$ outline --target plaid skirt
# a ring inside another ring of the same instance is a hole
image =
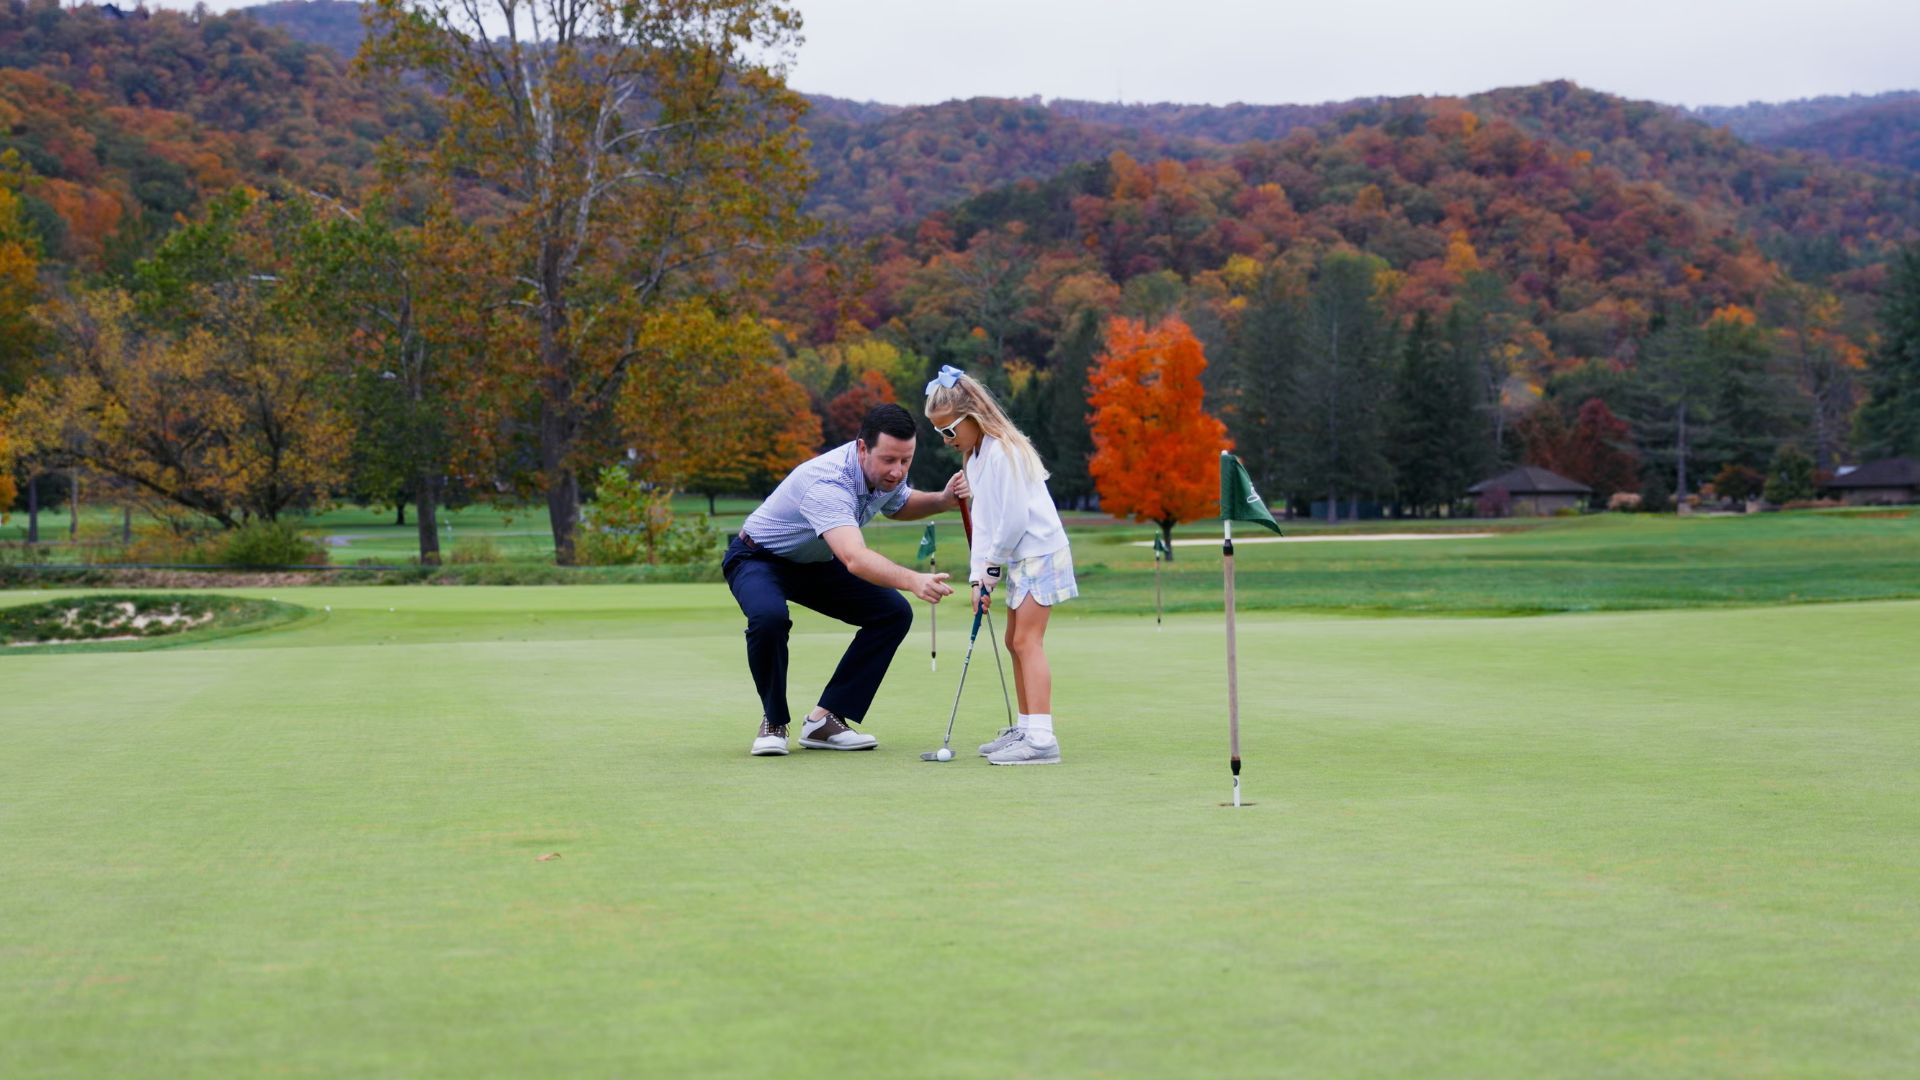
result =
[[[1041,605],[1050,607],[1056,603],[1076,597],[1078,593],[1070,549],[1064,547],[1055,552],[1016,561],[1008,566],[1006,572],[1008,580],[1006,606],[1013,609],[1030,596]]]

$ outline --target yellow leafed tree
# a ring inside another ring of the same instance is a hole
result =
[[[708,495],[711,511],[713,495],[756,490],[811,456],[820,439],[820,425],[804,389],[771,361],[776,351],[764,326],[751,318],[722,318],[702,303],[679,306],[650,320],[638,346],[645,356],[644,377],[629,382],[617,408],[620,426],[639,458],[639,472],[654,482]]]
[[[122,479],[151,495],[233,527],[250,518],[273,520],[289,510],[323,504],[344,473],[351,430],[322,389],[324,345],[312,327],[270,319],[245,295],[225,297],[228,322],[219,335],[202,326],[171,333],[141,323],[128,293],[102,289],[50,308],[46,316],[53,344],[50,373],[35,377],[9,412],[21,447],[52,463],[76,465]]]

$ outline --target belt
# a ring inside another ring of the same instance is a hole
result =
[[[761,545],[754,541],[744,530],[737,535],[745,547],[754,550],[764,550]]]

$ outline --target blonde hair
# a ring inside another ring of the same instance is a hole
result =
[[[972,416],[985,433],[1001,441],[1024,477],[1044,481],[1049,475],[1029,439],[1008,418],[989,389],[969,375],[961,374],[951,386],[937,384],[926,397],[925,413],[930,416],[938,412],[952,414],[956,424],[961,416]]]

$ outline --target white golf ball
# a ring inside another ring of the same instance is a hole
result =
[[[330,605],[326,605],[324,609],[325,611],[330,613],[332,609]]]
[[[936,753],[936,760],[944,762],[949,761],[953,758],[953,754],[950,748],[942,747]]]

